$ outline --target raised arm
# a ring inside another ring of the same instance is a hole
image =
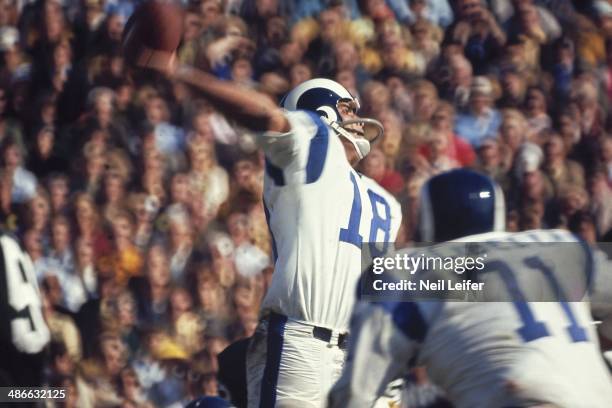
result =
[[[147,1],[139,5],[126,24],[122,40],[123,53],[127,63],[136,67],[152,69],[196,87],[214,104],[217,109],[243,126],[252,130],[262,132],[268,131],[286,133],[291,127],[282,110],[264,94],[249,89],[245,89],[229,82],[220,80],[212,75],[190,66],[180,65],[177,60],[177,52],[183,32],[184,10],[178,1]],[[240,51],[240,46],[248,46],[249,40],[228,38],[210,44],[207,50],[208,63],[214,63],[213,56],[224,58],[235,51]]]
[[[261,132],[268,131],[284,133],[290,131],[290,125],[282,110],[272,102],[267,95],[247,88],[241,87],[228,81],[220,80],[207,72],[185,65],[180,65],[170,74],[173,78],[184,82],[198,89],[217,109],[230,118],[236,120],[240,125],[252,130]]]

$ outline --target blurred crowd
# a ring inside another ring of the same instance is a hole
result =
[[[231,342],[251,336],[257,323],[259,306],[272,274],[273,255],[262,202],[264,160],[252,133],[235,125],[189,87],[151,72],[133,70],[124,63],[120,45],[122,30],[139,0],[0,0],[0,217],[2,228],[19,236],[33,261],[41,289],[44,316],[53,334],[44,381],[71,389],[67,406],[93,407],[177,406],[197,395],[227,395],[217,378],[217,355]],[[612,231],[612,114],[612,2],[557,0],[192,0],[185,2],[184,31],[178,59],[245,87],[257,89],[277,102],[290,88],[314,76],[336,79],[361,100],[360,116],[377,118],[384,124],[385,134],[358,168],[401,200],[404,216],[400,242],[415,241],[420,187],[430,176],[455,167],[470,167],[493,177],[505,191],[508,231],[567,227],[590,242],[610,240]]]

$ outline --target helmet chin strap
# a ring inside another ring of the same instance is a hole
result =
[[[321,117],[322,120],[326,122],[329,126],[341,136],[348,140],[353,146],[358,156],[359,160],[363,159],[370,151],[370,142],[364,138],[360,138],[356,137],[349,132],[345,129],[336,121],[332,121],[325,117]]]

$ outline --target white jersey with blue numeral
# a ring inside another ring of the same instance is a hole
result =
[[[308,323],[341,331],[347,330],[356,292],[356,284],[362,271],[361,260],[361,245],[377,241],[378,245],[373,250],[384,250],[384,243],[394,242],[401,222],[401,210],[398,202],[374,181],[354,171],[348,162],[344,148],[338,136],[315,114],[303,111],[286,113],[292,130],[285,134],[266,134],[259,137],[266,156],[266,172],[264,184],[264,203],[273,240],[275,267],[271,285],[263,301],[262,312],[270,310]]]
[[[500,247],[492,272],[499,272],[498,284],[507,289],[513,299],[539,298],[543,287],[554,286],[566,272],[585,277],[595,290],[589,295],[578,291],[581,302],[466,302],[422,301],[357,303],[352,321],[349,357],[342,376],[331,392],[332,407],[369,407],[389,381],[403,374],[410,365],[426,366],[430,380],[445,390],[449,399],[458,408],[523,407],[549,403],[556,407],[603,408],[612,407],[612,379],[602,357],[591,312],[603,321],[601,331],[606,336],[612,337],[612,267],[601,261],[592,262],[593,251],[567,232],[558,230],[521,233],[491,233],[466,237],[460,241],[510,243]],[[537,243],[573,242],[578,244],[553,247]]]

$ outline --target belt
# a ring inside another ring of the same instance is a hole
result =
[[[332,338],[332,330],[323,327],[313,326],[313,337],[315,338],[329,343]],[[339,335],[337,344],[340,349],[346,349],[348,345],[348,334],[344,333]]]
[[[317,326],[313,326],[312,336],[317,339],[329,343],[332,339],[333,335],[333,331],[327,328]],[[337,344],[340,349],[346,349],[348,345],[348,333],[343,333],[338,336]],[[273,312],[272,312],[267,316],[263,319],[269,319],[272,317],[279,317],[283,319],[287,319],[287,317],[283,315]]]

